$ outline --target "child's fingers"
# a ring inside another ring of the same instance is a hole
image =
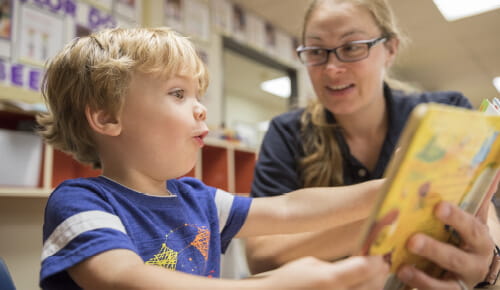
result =
[[[335,268],[335,273],[339,280],[344,282],[349,289],[382,289],[385,281],[389,272],[389,266],[383,259],[381,256],[362,257],[358,256],[359,257],[354,257],[332,264]]]

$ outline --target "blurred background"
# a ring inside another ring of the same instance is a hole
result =
[[[425,90],[455,90],[463,92],[477,107],[483,98],[492,98],[499,95],[493,84],[493,79],[500,76],[500,10],[496,9],[448,22],[432,0],[389,0],[402,29],[411,40],[406,50],[402,51],[399,61],[394,68],[394,72],[402,79],[410,82],[414,85]],[[310,1],[306,0],[231,0],[271,21],[277,26],[300,39],[303,15]],[[473,10],[481,10],[479,5],[485,2],[492,2],[493,8],[500,7],[500,1],[486,1],[456,0],[454,1],[439,1],[451,3],[453,10],[462,4],[471,5]]]

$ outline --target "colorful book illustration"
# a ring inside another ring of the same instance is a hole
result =
[[[376,206],[366,230],[360,247],[363,254],[372,255],[383,255],[389,262],[393,274],[403,263],[413,265],[436,277],[443,274],[441,269],[427,260],[412,254],[405,247],[407,239],[416,232],[423,232],[442,241],[452,242],[452,230],[434,217],[433,211],[436,204],[443,200],[456,204],[468,212],[475,214],[484,202],[488,202],[496,190],[496,186],[500,177],[500,113],[487,113],[438,104],[421,104],[414,109],[399,142],[399,151],[390,162],[385,174],[387,180],[382,189]],[[399,289],[405,287],[392,273],[384,289]],[[487,111],[489,106],[491,102],[481,109]]]
[[[492,115],[499,114],[500,114],[500,100],[496,97],[491,100],[485,99],[481,102],[479,109],[479,111],[484,112],[488,114],[494,114]]]

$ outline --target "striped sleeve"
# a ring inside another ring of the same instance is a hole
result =
[[[106,212],[95,210],[78,213],[68,218],[63,222],[57,226],[44,243],[41,258],[42,262],[48,257],[54,255],[64,248],[74,239],[78,236],[88,231],[107,228],[117,230],[126,234],[125,228],[120,219],[115,215]]]
[[[223,254],[230,242],[239,231],[243,225],[247,217],[251,204],[252,198],[233,195],[220,189],[217,189],[215,195],[215,200],[219,221],[221,240],[221,249]]]

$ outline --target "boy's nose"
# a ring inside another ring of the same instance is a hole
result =
[[[204,105],[200,103],[198,103],[195,107],[194,111],[194,115],[195,119],[200,120],[205,120],[206,118],[206,109]]]

